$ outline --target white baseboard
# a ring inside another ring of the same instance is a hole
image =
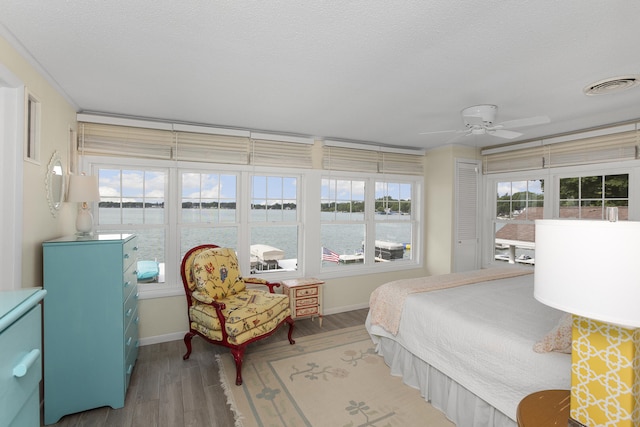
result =
[[[183,332],[178,332],[142,338],[139,340],[140,346],[143,346],[168,342],[179,340],[183,340],[184,336],[188,331],[181,331]],[[362,303],[354,305],[338,307],[328,310],[323,313],[324,315],[328,315],[357,310],[370,307],[368,303]]]
[[[139,339],[140,346],[143,346],[179,340],[182,340],[187,332],[186,330],[182,332],[175,332],[173,333],[154,336],[142,338]]]
[[[369,307],[368,301],[367,303],[364,303],[347,306],[343,306],[334,308],[327,310],[324,311],[323,315],[328,315],[357,310],[367,308]]]

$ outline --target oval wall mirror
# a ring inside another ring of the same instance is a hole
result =
[[[64,177],[62,159],[59,153],[55,150],[48,165],[45,181],[47,199],[51,214],[56,217],[64,198]]]

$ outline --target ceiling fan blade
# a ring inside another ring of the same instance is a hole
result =
[[[521,127],[539,125],[543,124],[550,123],[551,119],[547,116],[536,116],[527,118],[511,120],[500,123],[496,125],[502,128],[517,128]]]
[[[512,139],[520,136],[524,134],[521,133],[507,130],[499,129],[487,129],[487,133],[492,136],[509,139]]]
[[[458,130],[443,130],[441,131],[422,132],[418,134],[420,135],[437,134],[441,133],[445,133],[458,132]]]
[[[453,137],[449,139],[444,143],[446,144],[450,144],[455,142],[464,137],[471,135],[471,132],[469,131],[458,131],[456,136]]]

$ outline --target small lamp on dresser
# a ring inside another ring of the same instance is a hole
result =
[[[68,202],[82,203],[78,213],[76,223],[77,234],[81,236],[87,236],[92,234],[93,228],[93,218],[88,203],[93,202],[100,201],[100,197],[97,176],[90,176],[82,174],[83,175],[70,175],[69,182],[69,188],[67,198]]]
[[[570,425],[592,427],[600,426],[637,427],[640,423],[640,221],[616,221],[614,215],[611,221],[577,220],[535,220],[536,257],[534,287],[534,295],[540,302],[572,314],[572,376],[570,414]]]

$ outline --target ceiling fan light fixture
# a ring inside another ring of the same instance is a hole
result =
[[[497,106],[490,104],[484,104],[480,105],[477,105],[465,108],[461,112],[463,118],[467,123],[470,122],[475,124],[488,123],[492,123],[494,122],[497,110]]]
[[[606,79],[595,82],[582,89],[584,93],[589,96],[610,94],[623,91],[631,88],[640,85],[640,75],[625,75]]]

